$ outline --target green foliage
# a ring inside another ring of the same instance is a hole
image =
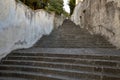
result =
[[[49,12],[53,11],[57,14],[59,15],[64,14],[65,16],[68,15],[64,10],[63,7],[63,0],[19,0],[21,1],[33,9],[44,9],[48,11]]]
[[[31,8],[34,9],[44,9],[45,7],[46,5],[47,7],[48,1],[49,0],[19,0],[21,1]]]
[[[45,9],[49,12],[51,11],[55,11],[55,13],[60,15],[61,14],[64,12],[63,7],[63,0],[49,0],[48,3],[48,7],[47,5]]]
[[[70,0],[69,4],[70,8],[70,15],[72,15],[75,7],[76,6],[75,3],[76,5],[76,0]]]

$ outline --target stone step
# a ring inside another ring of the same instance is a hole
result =
[[[15,65],[24,66],[32,66],[36,67],[34,66],[40,67],[38,66],[43,67],[53,68],[64,69],[73,70],[80,71],[78,70],[82,71],[95,72],[101,72],[102,67],[88,65],[76,64],[62,63],[51,62],[47,62],[41,61],[37,62],[33,61],[35,62],[31,61],[32,62],[28,61],[24,62],[26,61],[22,62],[11,61],[7,62],[3,62],[1,66],[4,65],[2,66],[6,65],[10,66],[8,65],[12,65],[17,66]],[[109,68],[111,68],[110,66]]]
[[[96,46],[100,46],[109,47],[107,48],[111,47],[115,48],[110,44],[106,43],[102,44],[104,43],[101,43],[96,42],[96,43],[91,42],[87,43],[81,42],[72,42],[72,43],[69,41],[54,41],[54,43],[50,42],[51,41],[47,41],[42,43],[38,45],[35,46],[40,46],[41,44],[45,44],[45,43],[49,45],[47,46],[53,45],[57,45],[55,46],[60,45],[64,45],[62,46],[67,45],[73,45],[73,43],[76,47],[76,45],[78,45],[82,47],[86,46],[86,47],[90,45],[95,45],[90,47],[94,48],[92,47]],[[84,46],[81,46],[82,45]],[[73,47],[74,47],[74,46],[73,46]]]
[[[29,80],[79,80],[77,79],[72,79],[71,77],[71,79],[68,77],[61,76],[57,75],[48,74],[44,74],[40,72],[37,73],[33,72],[32,73],[23,71],[16,71],[4,70],[0,70],[0,77],[14,77],[21,78],[25,78]],[[78,79],[81,80],[83,79]]]
[[[91,56],[87,55],[89,56],[85,56],[83,55],[82,57],[82,55],[79,57],[74,57],[76,56],[72,57],[54,57],[40,56],[10,56],[6,57],[6,60],[30,60],[41,61],[45,60],[43,61],[53,61],[57,62],[55,61],[62,62],[63,60],[63,63],[65,59],[65,62],[78,62],[76,61],[80,62],[78,61],[83,60],[98,61],[104,61],[108,62],[106,61],[111,62],[120,62],[120,56],[115,56],[114,58],[113,55],[111,59],[111,56],[100,56],[94,57],[96,56]]]
[[[31,80],[31,76],[28,75],[28,73],[33,73],[40,74],[40,73],[44,74],[48,74],[56,76],[57,75],[67,77],[71,78],[69,79],[73,78],[80,79],[78,78],[82,79],[81,78],[85,80],[86,79],[92,80],[91,79],[101,80],[101,76],[104,76],[105,78],[109,78],[105,80],[110,80],[108,79],[112,80],[112,79],[116,80],[120,79],[120,77],[116,75],[110,74],[99,73],[93,72],[77,71],[62,69],[48,68],[41,67],[37,67],[33,66],[34,67],[26,66],[1,66],[0,69],[0,74],[6,76],[3,72],[2,74],[1,71],[12,72],[10,71],[14,72],[12,71],[17,72],[14,74],[18,74],[16,73],[19,72],[21,76],[22,75],[26,76],[21,78],[28,78],[28,76]],[[9,76],[17,77],[17,76],[13,74],[11,76],[11,72]],[[27,72],[27,75],[23,74],[20,73],[23,72],[23,73]],[[38,78],[36,76],[33,77]]]
[[[72,30],[67,28],[64,28],[60,30],[59,29],[56,30],[59,32],[59,33],[55,32],[53,32],[59,34],[60,36],[61,34],[72,34],[73,35],[73,34],[80,34],[80,35],[83,34],[83,35],[91,35],[92,36],[90,33],[84,31],[84,30],[80,30],[80,28],[78,28],[78,30],[76,28],[74,29],[72,28]],[[52,35],[55,35],[55,34],[52,34]],[[60,34],[60,33],[62,33]],[[55,31],[55,30],[54,30]],[[59,31],[58,30],[59,30]]]
[[[91,80],[92,79],[101,80],[101,76],[108,77],[106,78],[111,78],[115,80],[118,79],[116,80],[120,79],[120,77],[116,75],[112,75],[114,74],[110,75],[106,74],[102,73],[103,74],[99,73],[87,72],[83,71],[85,72],[80,71],[76,71],[63,69],[48,68],[41,67],[37,67],[23,66],[5,66],[7,67],[4,66],[2,67],[0,67],[0,69],[3,69],[1,70],[0,71],[10,71],[19,72],[20,71],[32,73],[36,73],[37,74],[38,73],[39,75],[39,72],[43,74],[57,75],[61,76],[68,77],[71,79],[73,78],[78,79],[90,79]]]
[[[30,79],[19,78],[11,77],[1,77],[0,75],[0,80],[32,80]]]
[[[106,73],[104,74],[118,75],[119,77],[120,73],[119,75],[120,71],[120,68],[118,67],[114,67],[102,66],[90,65],[86,64],[88,65],[82,64],[76,64],[72,63],[74,64],[66,63],[62,63],[50,62],[38,61],[40,62],[36,61],[26,61],[22,62],[18,61],[20,62],[12,61],[13,62],[8,61],[10,62],[5,63],[7,62],[3,62],[1,66],[0,64],[0,68],[1,70],[5,67],[15,66],[13,67],[18,66],[16,67],[21,66],[21,67],[26,66],[38,67],[49,68],[53,68],[69,70],[78,71],[93,72]]]
[[[51,35],[51,38],[48,40],[45,41],[57,41],[55,40],[60,41],[69,41],[80,42],[84,42],[84,40],[86,40],[90,42],[91,41],[92,41],[99,42],[97,41],[101,42],[110,44],[110,43],[102,38],[100,38],[102,39],[93,37],[83,36],[59,36],[55,38],[53,36],[53,39]],[[65,37],[65,38],[64,39],[64,37]],[[41,41],[42,41],[42,40],[41,39]]]
[[[49,45],[44,45],[44,43],[43,43],[39,45],[35,45],[38,46],[42,46],[40,45],[47,46],[48,46],[49,49],[49,46],[54,46],[52,47],[56,46],[57,49],[57,46],[63,46],[64,49],[64,46],[69,46],[67,47],[71,46],[77,48],[76,46],[82,47],[81,48],[87,47],[91,48],[92,45],[92,48],[96,47],[97,48],[101,47],[102,48],[115,48],[109,44],[99,44],[95,43],[97,44],[93,43],[95,44],[89,43],[90,44],[86,43],[80,43],[82,44],[77,43],[63,42],[60,43],[58,42],[53,43],[49,42],[44,42]],[[75,46],[73,46],[74,44]],[[65,43],[67,44],[64,44]],[[86,47],[86,45],[87,45],[87,46]]]
[[[92,37],[88,35],[89,36],[85,35],[78,35],[80,36],[76,35],[74,35],[70,34],[72,35],[68,34],[70,35],[66,34],[67,35],[60,35],[56,37],[52,35],[51,37],[50,35],[51,38],[48,40],[55,40],[53,39],[62,40],[62,39],[69,40],[81,40],[85,39],[94,40],[100,40],[98,41],[103,40],[103,42],[109,42],[107,41],[103,38],[104,37],[99,38],[92,36]],[[46,37],[43,37],[47,39],[47,37],[49,37],[49,36],[46,36]]]
[[[70,41],[66,40],[52,40],[54,41],[53,45],[56,41],[58,43],[62,43],[63,44],[67,42],[68,43],[74,44],[75,43],[86,43],[86,45],[89,44],[87,45],[92,44],[96,44],[107,45],[111,45],[111,46],[113,45],[107,42],[100,42],[98,41],[94,42],[93,40],[89,40],[85,39],[87,40],[83,39],[86,41],[87,41],[87,43],[82,41],[83,40],[76,41],[78,40],[68,40]],[[52,43],[50,40],[45,42],[43,43]]]
[[[44,47],[44,48],[49,48],[50,47],[50,48],[68,48],[69,47],[69,48],[91,48],[91,45],[88,46],[84,46],[84,45],[76,45],[76,46],[72,46],[72,45],[58,45],[56,44],[57,46],[49,44],[49,46],[45,46],[45,45],[43,46],[42,44],[41,46],[33,46],[37,48],[39,47],[40,48],[40,47],[43,48]],[[93,46],[92,48],[113,48],[113,47],[106,47],[106,46]],[[50,45],[51,45],[51,46]],[[42,46],[42,47],[41,46]]]
[[[48,57],[44,58],[33,58],[27,57],[29,58],[25,57],[21,57],[23,58],[15,58],[17,59],[8,58],[8,61],[13,60],[14,60],[18,61],[16,60],[21,61],[25,61],[23,60],[30,61],[40,61],[53,62],[57,62],[61,63],[59,62],[70,63],[80,64],[84,64],[97,65],[109,66],[113,66],[117,67],[120,63],[120,61],[107,60],[103,60],[89,59],[77,59],[67,58],[69,59],[65,58],[66,59],[62,58],[55,58],[51,57],[53,58],[50,57],[46,58]],[[2,61],[4,61],[3,59]]]
[[[96,65],[100,66],[99,65],[105,66],[109,66],[118,67],[116,66],[120,65],[120,61],[107,60],[103,60],[89,59],[74,59],[68,58],[70,59],[64,58],[66,59],[62,58],[64,59],[58,58],[39,58],[41,59],[37,58],[32,58],[28,57],[30,58],[26,58],[22,57],[24,58],[19,59],[21,58],[15,59],[2,60],[3,63],[4,61],[7,62],[14,60],[16,60],[16,62],[20,62],[24,61],[22,62],[27,61],[38,61],[42,60],[40,61],[51,62],[56,62],[61,63],[59,62],[69,63],[82,64]]]
[[[82,53],[80,54],[67,54],[69,53],[65,54],[59,53],[58,54],[52,53],[40,53],[36,52],[34,53],[30,52],[29,54],[29,52],[27,53],[22,52],[24,53],[18,53],[14,52],[10,54],[5,58],[7,59],[11,57],[13,58],[11,59],[17,58],[21,58],[19,57],[23,58],[21,57],[26,58],[30,58],[28,57],[33,58],[48,58],[63,59],[76,59],[77,60],[82,59],[86,59],[95,60],[93,59],[98,60],[109,60],[112,61],[110,60],[116,61],[120,61],[120,55],[108,54],[100,54],[102,53],[96,54],[91,53],[87,54]]]
[[[73,47],[72,45],[68,45],[62,46],[64,45],[60,45],[54,46],[56,45],[46,46],[45,45],[42,47],[47,48],[49,47],[54,48],[69,48],[67,47],[74,48],[90,48],[91,46],[92,45],[86,46],[82,46],[84,47],[78,46],[77,45]],[[98,46],[94,46],[91,48],[107,48],[109,47]],[[39,48],[42,46],[35,46],[36,48],[40,47]],[[110,47],[108,48],[112,48],[114,47]]]
[[[24,66],[11,66],[7,67],[3,66],[4,67],[0,67],[0,69],[4,70],[5,71],[17,71],[15,72],[20,71],[21,71],[33,73],[33,72],[37,73],[41,72],[39,73],[47,74],[56,75],[65,76],[71,78],[77,78],[92,79],[100,79],[100,74],[98,73],[99,74],[89,72],[85,72],[84,70],[84,72],[80,71],[76,71],[63,69],[49,68],[41,67],[37,67],[31,66],[33,67],[27,66],[28,67]]]
[[[98,44],[100,45],[96,44],[98,45],[94,44],[90,43],[91,44],[83,43],[79,43],[81,44],[77,43],[76,44],[74,43],[69,43],[69,45],[66,41],[66,44],[62,43],[57,43],[59,42],[53,43],[46,43],[46,42],[38,45],[33,46],[35,47],[44,48],[69,48],[67,47],[72,48],[92,48],[90,47],[95,48],[116,48],[110,45],[102,45]],[[45,46],[45,44],[46,44],[46,45]],[[73,45],[74,45],[74,46],[73,47]]]
[[[0,65],[0,70],[1,70],[6,67],[12,66],[16,67],[15,66],[19,67],[17,66],[25,67],[23,66],[30,67],[38,67],[49,68],[62,69],[68,70],[79,71],[92,72],[100,72],[98,73],[102,72],[102,67],[94,66],[86,65],[82,65],[72,64],[74,65],[66,63],[55,64],[55,61],[54,63],[46,62],[41,62],[41,65],[40,63],[36,64],[35,62],[35,65],[29,65],[23,64],[25,65],[21,64],[4,64]],[[111,72],[110,71],[108,72],[103,72],[106,73],[113,74],[114,73],[114,75],[117,74],[117,76],[119,71],[120,71],[118,68],[116,68],[108,67],[110,68],[106,67],[107,68],[104,67],[105,70],[110,69],[112,69],[110,70],[115,72]]]

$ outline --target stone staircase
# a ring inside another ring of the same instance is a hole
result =
[[[113,46],[103,37],[99,35],[91,35],[87,30],[83,29],[78,26],[77,26],[72,22],[69,20],[65,20],[62,26],[57,29],[54,30],[51,34],[47,36],[42,36],[44,37],[40,39],[34,47],[49,48],[92,48],[90,47],[97,48],[111,48],[115,47]]]
[[[70,20],[65,20],[63,25],[54,31],[52,33],[50,36],[45,36],[32,47],[33,48],[18,50],[14,51],[1,60],[0,67],[0,80],[120,80],[120,50],[115,49],[115,47],[108,42],[104,37],[97,35],[90,35],[86,30],[74,25]]]
[[[63,49],[64,50],[60,50],[64,52],[64,53],[55,53],[53,48],[50,50],[54,52],[48,53],[47,52],[43,53],[43,50],[45,51],[46,49],[37,49],[37,51],[33,49],[34,51],[34,52],[23,50],[16,51],[10,54],[5,58],[1,61],[0,68],[0,80],[40,80],[120,80],[120,55],[118,50],[105,49],[105,50],[100,49],[96,50],[99,52],[97,52],[93,49],[83,49],[75,50],[70,49],[71,50],[70,52],[72,53],[65,53],[66,52],[70,50],[68,49],[66,51]],[[95,53],[90,53],[90,52],[94,52]],[[9,79],[6,79],[7,78]]]

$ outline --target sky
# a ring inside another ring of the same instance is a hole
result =
[[[66,11],[69,13],[70,13],[70,9],[68,5],[68,1],[70,0],[64,0],[64,7],[63,7],[65,10]]]

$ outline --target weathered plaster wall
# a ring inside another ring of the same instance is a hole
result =
[[[77,25],[79,24],[80,26],[85,28],[89,30],[91,33],[96,34],[100,34],[104,36],[114,45],[119,48],[120,48],[120,0],[84,0],[83,2],[79,3],[76,7],[73,15],[72,16],[72,21],[74,21]]]
[[[47,13],[46,11],[42,10],[40,10],[34,11],[29,8],[21,3],[16,3],[15,0],[0,0],[0,6],[1,10],[0,11],[0,59],[7,55],[7,54],[13,50],[21,48],[28,48],[30,47],[38,40],[44,35],[48,35],[53,29],[55,24],[56,25],[58,26],[62,24],[63,18],[58,19],[60,20],[55,20],[55,14],[53,13]],[[61,23],[58,22],[62,21],[61,22]]]

